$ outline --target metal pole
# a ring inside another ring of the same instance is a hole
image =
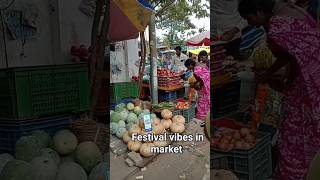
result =
[[[158,88],[157,69],[157,56],[156,41],[156,37],[155,18],[155,14],[153,11],[151,18],[150,17],[149,30],[149,36],[150,54],[150,62],[151,66],[150,69],[151,91],[152,103],[154,104],[158,104]]]

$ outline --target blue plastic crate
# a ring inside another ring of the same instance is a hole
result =
[[[175,101],[177,98],[177,92],[175,91],[167,92],[169,91],[159,91],[159,101],[162,102],[166,102]]]
[[[57,117],[44,118],[27,120],[21,121],[17,121],[2,119],[0,119],[0,152],[2,152],[13,153],[15,148],[15,144],[18,139],[22,136],[27,135],[32,131],[37,130],[43,130],[45,131],[52,136],[56,132],[61,129],[70,128],[72,123],[73,119],[71,116],[55,116]]]
[[[249,150],[235,150],[228,152],[214,152],[220,155],[228,158],[228,165],[231,170],[235,173],[240,180],[257,180],[255,179],[263,180],[267,180],[272,174],[272,162],[271,145],[270,134],[265,132],[259,132],[256,146]]]
[[[124,98],[126,99],[122,99],[117,102],[111,102],[110,105],[110,109],[113,110],[114,110],[116,105],[121,103],[128,104],[129,102],[133,102],[133,99],[131,98]]]

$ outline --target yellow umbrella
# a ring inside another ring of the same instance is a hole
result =
[[[210,53],[210,47],[208,46],[202,46],[201,48],[193,50],[188,50],[188,54],[190,51],[190,53],[198,55],[200,52],[204,50],[208,53]]]

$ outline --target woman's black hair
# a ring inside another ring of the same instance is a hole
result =
[[[175,46],[175,50],[182,51],[182,50],[181,46],[177,46],[176,48]]]
[[[208,53],[204,50],[202,51],[197,55],[200,56],[208,56]]]
[[[184,64],[186,66],[184,67],[189,67],[190,65],[194,67],[196,66],[196,62],[191,59],[187,59]]]
[[[275,0],[241,0],[238,7],[238,10],[241,16],[244,17],[248,15],[257,15],[258,12],[262,12],[266,14],[271,14],[273,11],[275,4]]]

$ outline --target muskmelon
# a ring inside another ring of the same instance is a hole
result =
[[[41,148],[39,144],[39,142],[36,137],[32,136],[22,136],[16,143],[15,153],[16,159],[22,160],[25,161],[29,161],[38,156]]]
[[[30,163],[20,160],[12,160],[8,162],[7,162],[2,171],[0,175],[0,179],[3,180],[34,180],[31,173],[31,167],[32,167]]]
[[[2,170],[7,163],[8,162],[11,160],[15,159],[14,158],[12,155],[5,153],[4,154],[0,154],[0,174]]]
[[[78,164],[73,162],[65,162],[59,166],[58,171],[56,176],[56,180],[87,180],[87,175],[83,168]]]
[[[87,141],[79,144],[75,152],[75,156],[76,162],[80,164],[88,173],[100,162],[102,161],[102,154],[99,149],[97,145],[93,142]]]
[[[36,131],[32,131],[31,134],[33,136],[38,140],[40,147],[41,148],[45,148],[49,146],[50,139],[50,135],[49,134],[42,130],[34,130]]]
[[[45,157],[51,158],[57,165],[60,163],[60,158],[58,153],[52,149],[48,148],[44,148],[40,150],[40,156]]]
[[[54,148],[60,155],[66,155],[70,154],[76,149],[78,142],[77,138],[76,137],[71,131],[67,130],[60,130],[55,134],[53,138]]]
[[[56,175],[58,168],[57,164],[56,163],[53,159],[48,157],[44,157],[40,156],[35,158],[31,161],[31,173],[34,180],[55,180]]]

